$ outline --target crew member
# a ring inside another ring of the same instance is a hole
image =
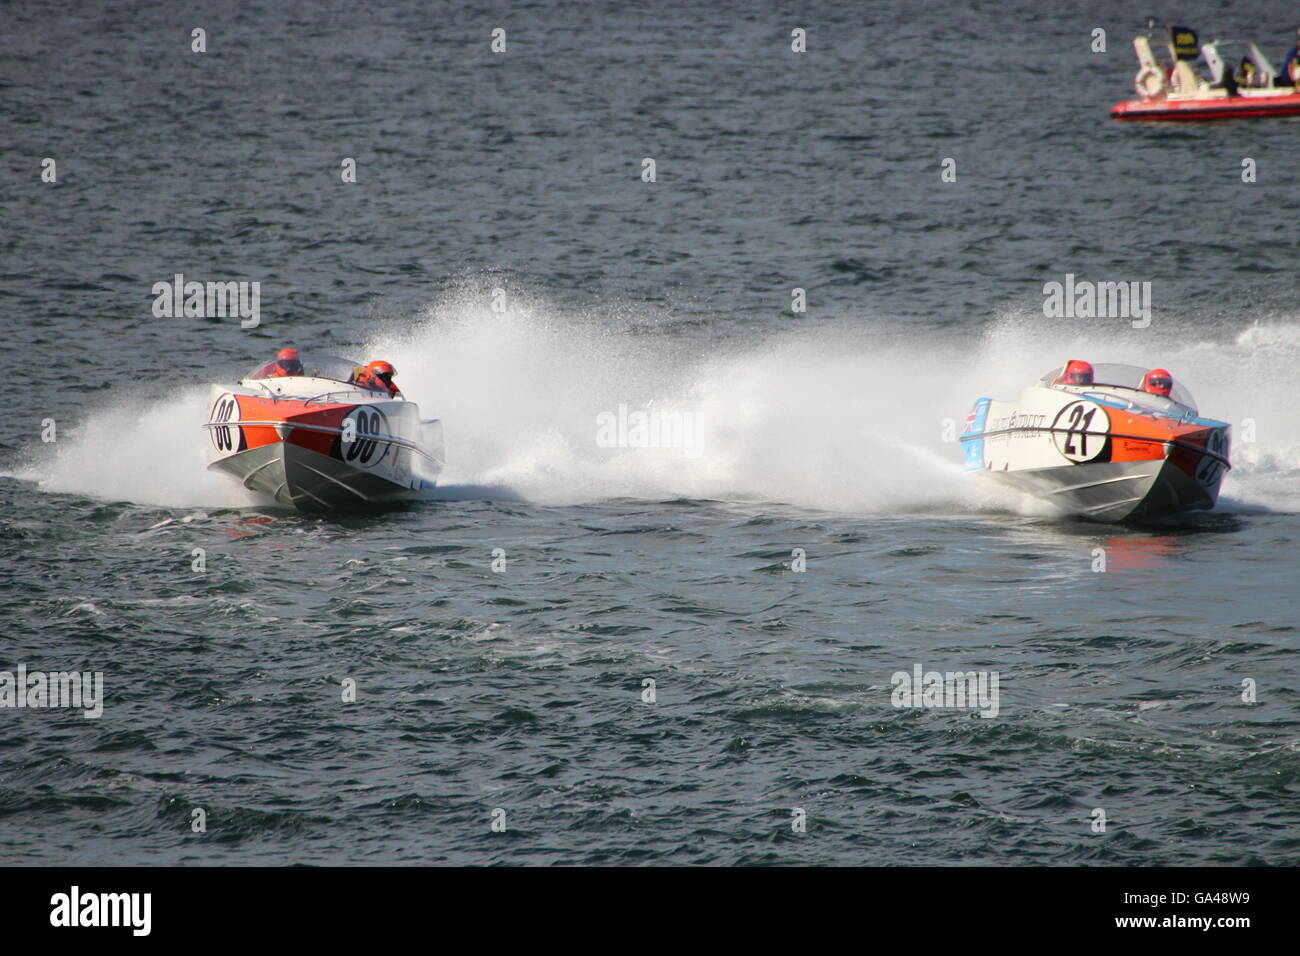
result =
[[[1053,384],[1089,386],[1094,384],[1094,369],[1090,363],[1080,360],[1069,360],[1066,365],[1061,376]]]
[[[1300,57],[1300,28],[1296,30],[1296,44],[1287,52],[1282,66],[1281,77],[1278,81],[1279,85],[1300,85],[1300,62],[1296,62]]]
[[[303,368],[298,350],[294,348],[284,348],[279,351],[275,361],[268,366],[264,377],[278,377],[297,376],[303,374]]]
[[[1257,85],[1257,75],[1255,65],[1249,56],[1245,56],[1241,60],[1235,79],[1237,86],[1250,88]]]
[[[1144,376],[1141,388],[1144,392],[1169,398],[1172,388],[1172,376],[1167,370],[1160,368],[1149,370]]]
[[[388,361],[376,360],[354,373],[353,383],[363,387],[387,392],[391,398],[400,394],[399,388],[392,380],[397,373],[395,368]]]

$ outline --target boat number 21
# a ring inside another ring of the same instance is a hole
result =
[[[1103,409],[1090,403],[1076,401],[1059,412],[1054,430],[1058,447],[1064,456],[1075,462],[1086,462],[1095,458],[1103,451],[1109,421]]]
[[[1096,408],[1091,408],[1084,412],[1083,406],[1075,405],[1071,410],[1068,425],[1067,437],[1064,451],[1067,456],[1073,457],[1077,456],[1084,459],[1089,457],[1087,447],[1088,429],[1096,412]],[[1076,440],[1078,444],[1077,450],[1075,446]]]

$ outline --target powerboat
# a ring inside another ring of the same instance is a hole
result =
[[[1199,51],[1210,71],[1209,79],[1199,76],[1190,64],[1197,54],[1196,32],[1175,26],[1171,33],[1169,48],[1173,66],[1167,71],[1156,61],[1148,36],[1138,36],[1133,41],[1140,67],[1135,77],[1136,99],[1118,103],[1111,110],[1111,117],[1122,120],[1209,120],[1294,115],[1300,114],[1300,89],[1279,74],[1254,43],[1242,41],[1216,41],[1200,46]],[[1224,62],[1222,48],[1233,48],[1233,59],[1240,55],[1240,74]]]
[[[1229,469],[1230,425],[1199,416],[1193,397],[1180,385],[1172,382],[1165,396],[1143,390],[1148,371],[1128,364],[1093,365],[1092,384],[1065,384],[1067,365],[1049,372],[1010,403],[979,397],[967,419],[961,439],[967,471],[979,471],[1003,484],[1046,501],[1062,512],[1108,522],[1151,519],[1215,506],[1223,477]]]
[[[421,418],[418,405],[384,389],[356,383],[363,370],[357,363],[339,357],[302,353],[294,375],[273,360],[230,385],[212,385],[207,422],[203,426],[209,434],[209,468],[229,473],[249,489],[268,495],[280,504],[307,511],[345,509],[411,495],[433,487],[444,463],[441,421]]]

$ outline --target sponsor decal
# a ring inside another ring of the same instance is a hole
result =
[[[984,469],[983,437],[962,437],[965,467],[967,471]],[[963,435],[981,435],[984,430],[990,403],[989,398],[979,398],[966,420]]]

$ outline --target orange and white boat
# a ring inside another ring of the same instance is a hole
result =
[[[1173,27],[1168,45],[1172,66],[1166,70],[1155,58],[1148,36],[1137,36],[1133,42],[1140,64],[1134,81],[1137,98],[1116,104],[1110,112],[1114,119],[1178,121],[1300,115],[1300,91],[1290,78],[1282,78],[1254,43],[1218,40],[1198,47],[1210,74],[1208,79],[1197,74],[1191,64],[1198,52],[1196,33],[1186,28]],[[1234,60],[1240,54],[1239,69],[1224,63],[1222,48],[1232,48]]]
[[[443,465],[442,424],[437,420],[421,418],[417,404],[352,382],[360,366],[343,358],[305,354],[301,356],[302,374],[272,376],[277,364],[271,361],[230,386],[212,385],[206,429],[210,438],[208,468],[228,472],[248,488],[273,498],[278,503],[304,510],[327,510],[354,507],[410,495],[432,487]]]
[[[978,471],[1004,484],[1047,501],[1063,512],[1107,522],[1150,519],[1186,511],[1214,507],[1222,480],[1229,468],[1230,425],[1200,417],[1191,394],[1175,382],[1167,397],[1141,390],[1146,370],[1129,365],[1096,364],[1091,385],[1062,385],[1064,366],[1047,373],[1012,402],[977,399],[961,437],[967,471]]]

